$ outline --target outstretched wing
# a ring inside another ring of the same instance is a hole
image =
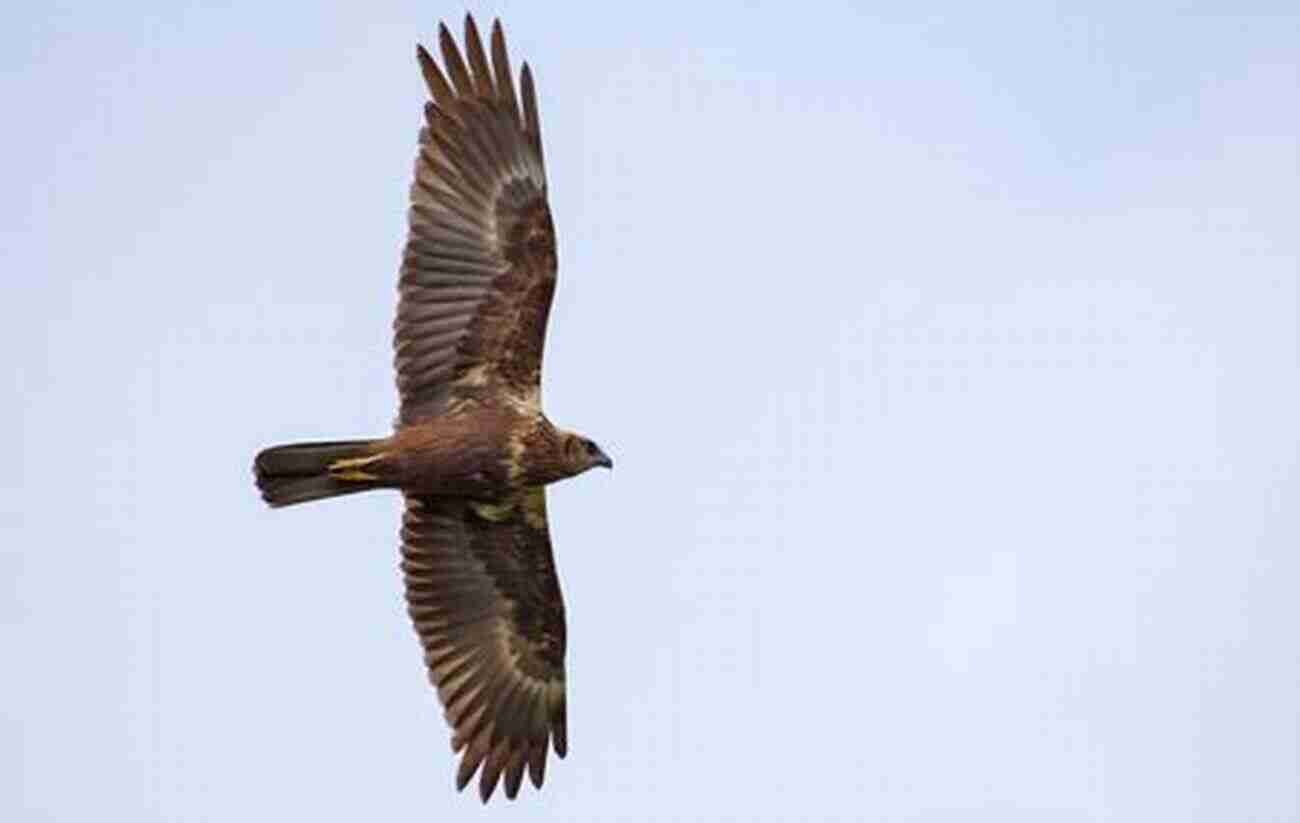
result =
[[[503,774],[506,796],[515,798],[526,766],[534,786],[542,786],[549,739],[560,758],[567,748],[563,659],[565,650],[564,608],[548,536],[544,490],[538,486],[493,504],[407,495],[402,533],[404,574],[409,610],[424,649],[426,663],[453,732],[452,751],[464,750],[456,780],[462,790],[481,765],[480,794],[485,803]]]
[[[537,403],[545,329],[555,282],[556,262],[554,229],[546,197],[546,185],[536,99],[531,73],[524,63],[517,100],[500,22],[493,23],[490,64],[471,16],[465,22],[466,64],[445,25],[439,31],[445,74],[421,46],[417,55],[430,93],[410,197],[409,228],[399,282],[399,302],[395,324],[395,363],[401,400],[399,421],[403,426],[436,414],[459,396],[504,393]]]

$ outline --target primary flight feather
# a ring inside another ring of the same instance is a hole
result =
[[[375,440],[292,444],[265,449],[255,457],[256,485],[273,508],[375,489],[398,489],[405,496],[401,563],[409,610],[452,735],[452,750],[462,754],[455,784],[462,789],[478,772],[480,795],[485,802],[502,781],[507,797],[515,798],[526,770],[535,786],[542,786],[549,746],[562,758],[567,750],[564,609],[547,527],[545,485],[613,462],[591,439],[553,427],[541,410],[540,380],[545,331],[556,278],[556,246],[547,190],[535,89],[530,68],[523,64],[517,92],[499,20],[492,27],[489,54],[470,15],[465,18],[463,56],[445,25],[438,29],[442,66],[422,47],[417,47],[418,62],[429,91],[410,196],[409,229],[400,272],[394,344],[400,407],[393,435]]]

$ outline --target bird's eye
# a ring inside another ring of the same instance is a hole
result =
[[[592,441],[589,440],[585,442],[585,446],[586,450],[589,455],[593,455],[597,454],[599,450],[596,444]]]

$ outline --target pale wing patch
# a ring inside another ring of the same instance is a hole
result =
[[[532,487],[526,492],[523,500],[525,521],[528,526],[536,530],[543,530],[547,528],[547,518],[545,492],[543,487]]]
[[[502,503],[471,503],[469,508],[481,519],[496,523],[500,523],[509,519],[515,508],[514,501],[507,501]]]

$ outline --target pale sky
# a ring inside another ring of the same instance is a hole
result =
[[[482,24],[503,15],[514,61],[535,67],[562,271],[548,341],[545,397],[551,419],[597,438],[618,464],[551,489],[551,524],[569,616],[569,754],[514,803],[455,793],[449,738],[404,609],[397,565],[398,496],[379,493],[271,513],[257,498],[248,469],[254,452],[274,442],[384,434],[396,410],[389,343],[406,194],[424,93],[412,47],[466,7],[425,2],[233,3],[32,4],[0,13],[0,98],[7,102],[0,222],[0,363],[12,389],[0,426],[14,435],[0,498],[0,821],[443,820],[646,821],[1300,821],[1300,512],[1300,231],[1300,14],[1292,4],[1073,4],[911,4],[905,12],[849,3],[470,4]]]

